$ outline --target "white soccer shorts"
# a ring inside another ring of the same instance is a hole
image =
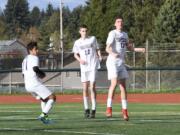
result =
[[[97,70],[93,70],[91,71],[81,72],[81,82],[88,82],[88,81],[93,83],[94,81],[95,83]]]
[[[38,86],[31,88],[26,88],[28,92],[32,93],[32,95],[36,95],[42,98],[43,99],[45,99],[51,95],[52,95],[52,93],[48,88],[43,85],[38,85]]]
[[[118,66],[114,64],[106,62],[108,63],[106,63],[108,75],[108,80],[110,80],[114,78],[116,78],[120,80],[120,79],[124,79],[128,78],[128,73],[125,66],[124,65],[124,64],[120,66]]]

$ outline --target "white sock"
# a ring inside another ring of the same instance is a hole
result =
[[[83,97],[84,104],[84,108],[85,110],[89,109],[88,104],[88,97]]]
[[[127,109],[127,100],[126,99],[122,99],[121,101],[122,105],[122,109]]]
[[[46,105],[46,102],[41,101],[41,105],[42,113]]]
[[[113,99],[109,98],[107,100],[107,107],[112,107],[112,100]]]
[[[96,99],[94,99],[96,98],[92,99],[91,103],[92,101],[92,110],[96,110]]]
[[[53,99],[49,99],[46,104],[43,110],[43,113],[49,114],[47,113],[49,112],[53,105],[54,101]]]

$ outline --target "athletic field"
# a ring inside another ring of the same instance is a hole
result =
[[[42,124],[41,121],[36,119],[40,113],[40,109],[39,104],[36,102],[32,103],[0,104],[0,135],[180,135],[180,104],[176,103],[129,103],[129,109],[130,121],[127,122],[122,119],[120,112],[120,106],[116,101],[113,105],[113,118],[107,119],[104,114],[106,106],[105,103],[99,103],[97,109],[97,114],[95,119],[83,119],[83,107],[81,103],[57,103],[53,109],[50,114],[50,119],[51,117],[54,123],[47,125]]]

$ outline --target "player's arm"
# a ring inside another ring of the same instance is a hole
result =
[[[111,44],[107,44],[106,47],[106,52],[111,55],[115,57],[116,57],[120,56],[118,54],[113,52],[112,49]]]
[[[141,52],[145,53],[145,48],[134,48],[132,44],[133,43],[128,43],[127,47],[129,51]]]
[[[101,63],[102,59],[101,53],[100,49],[97,49],[97,52],[96,50],[98,58],[100,61]]]
[[[84,65],[85,63],[86,65],[86,62],[80,58],[80,57],[79,53],[74,53],[74,56],[77,61],[79,61],[79,63]]]
[[[33,69],[35,73],[36,73],[38,77],[42,79],[43,78],[46,76],[44,72],[41,70],[40,70],[38,66],[34,66]]]

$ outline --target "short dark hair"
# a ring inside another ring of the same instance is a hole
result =
[[[123,19],[123,17],[119,15],[115,17],[115,21],[118,19]]]
[[[84,24],[83,24],[81,25],[80,25],[79,29],[84,28],[88,29],[88,26]]]
[[[30,42],[29,44],[28,42],[26,49],[27,47],[27,51],[29,55],[30,50],[32,50],[34,48],[38,48],[37,43],[38,42]]]

